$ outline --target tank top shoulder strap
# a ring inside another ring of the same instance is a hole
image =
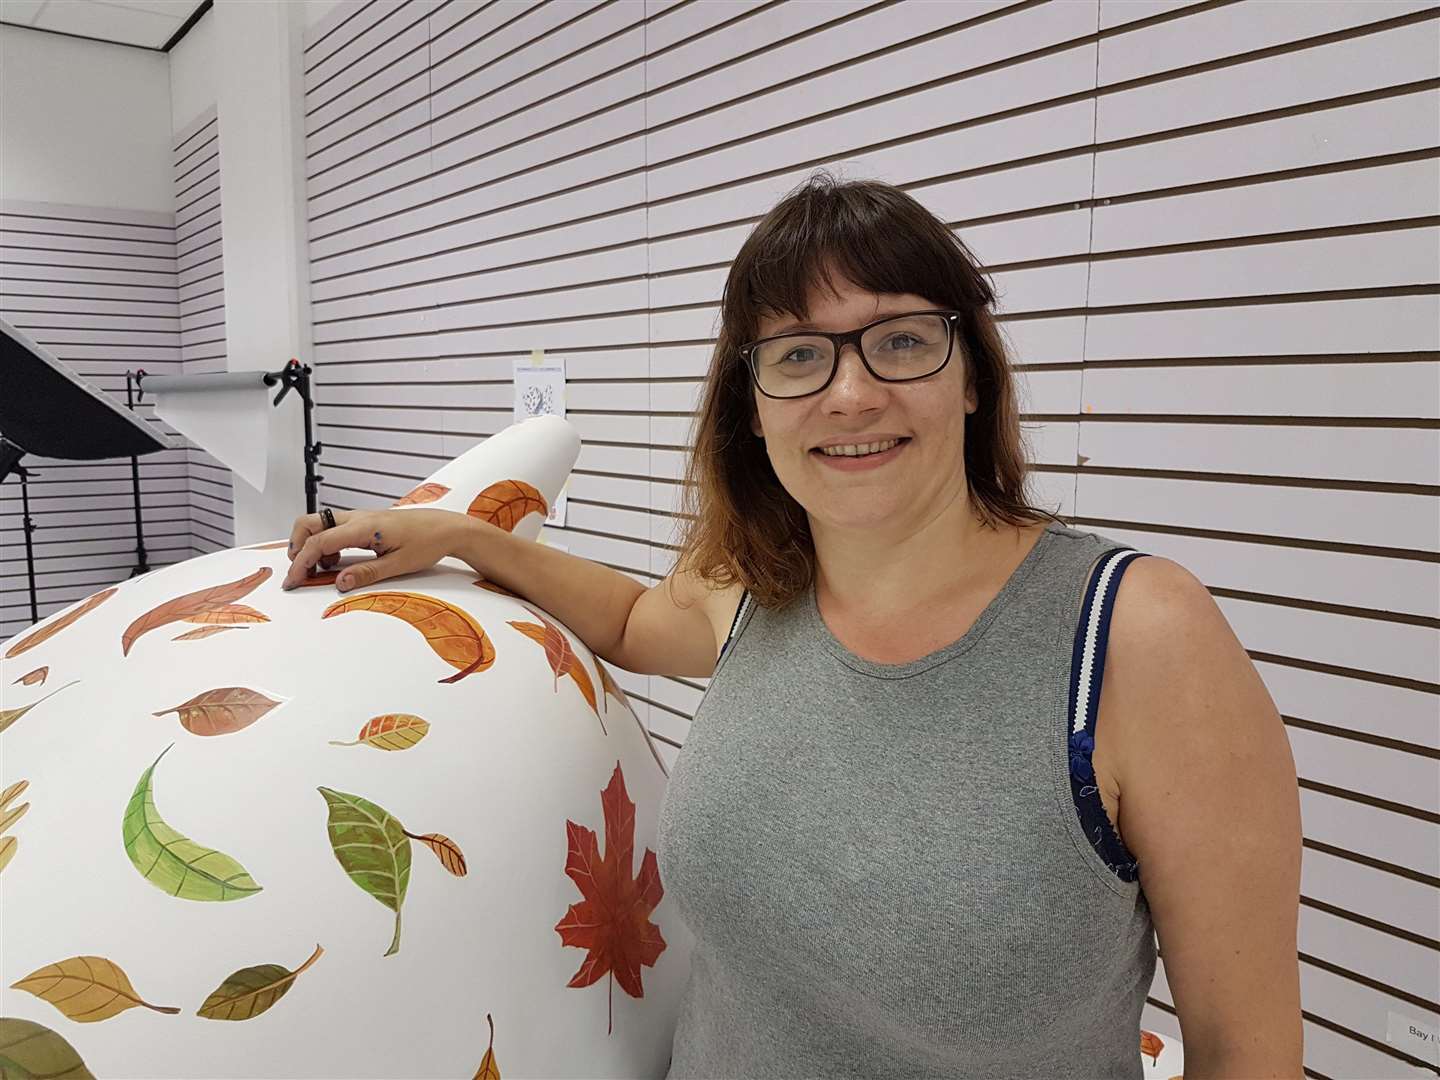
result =
[[[734,640],[743,618],[752,600],[751,594],[748,589],[743,591],[741,599],[725,642],[721,649],[717,663],[719,658],[723,658]]]
[[[1114,830],[1099,795],[1092,760],[1109,630],[1115,596],[1123,573],[1132,562],[1145,554],[1122,546],[1106,550],[1095,563],[1088,582],[1074,639],[1068,699],[1070,783],[1083,829],[1100,856],[1121,879],[1128,882],[1138,879],[1138,862]]]

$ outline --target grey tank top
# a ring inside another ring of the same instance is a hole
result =
[[[669,1078],[766,1077],[1141,1078],[1138,1022],[1155,969],[1154,928],[1134,864],[1116,837],[1088,829],[1076,807],[1099,804],[1093,781],[1083,787],[1074,749],[1093,734],[1103,655],[1093,649],[1129,551],[1109,539],[1052,522],[992,602],[960,639],[912,663],[880,665],[853,654],[824,626],[812,590],[780,611],[744,604],[674,767],[659,818],[658,857],[664,888],[696,940],[673,1043]]]

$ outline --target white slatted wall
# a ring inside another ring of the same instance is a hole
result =
[[[946,3],[374,0],[345,5],[306,35],[307,192],[326,503],[347,508],[383,506],[443,462],[509,423],[511,361],[538,346],[568,359],[570,417],[584,439],[561,543],[650,583],[667,570],[678,479],[729,260],[757,218],[818,165],[901,184],[956,229],[993,275],[1024,377],[1040,492],[1074,521],[1184,562],[1212,587],[1285,715],[1301,778],[1305,833],[1301,952],[1308,1075],[1325,1078],[1423,1075],[1386,1038],[1390,1012],[1440,1025],[1440,634],[1440,97],[1440,11],[1432,0],[1289,3],[952,0]],[[705,681],[625,676],[656,734],[679,746]],[[1178,1035],[1162,966],[1144,1023]]]
[[[173,148],[177,269],[182,367],[184,375],[226,371],[225,301],[221,227],[219,134],[216,110],[213,105],[175,135]],[[233,496],[230,470],[210,454],[186,441],[192,539],[196,553],[207,553],[233,545]]]
[[[142,367],[157,374],[180,372],[180,320],[177,304],[174,218],[170,213],[9,201],[0,202],[0,314],[119,402],[125,403],[125,371]],[[136,564],[134,505],[130,458],[67,462],[26,456],[21,464],[38,472],[28,485],[37,575],[38,613],[41,618],[129,575]],[[148,560],[152,568],[183,560],[192,554],[184,450],[172,449],[140,458],[141,507]],[[0,641],[31,624],[18,477],[11,475],[0,488]],[[150,417],[148,401],[138,413]]]

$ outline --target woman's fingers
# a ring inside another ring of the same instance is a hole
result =
[[[289,544],[288,554],[293,559],[305,542],[312,536],[326,530],[319,513],[303,515],[297,518],[292,528]],[[353,511],[334,511],[336,526],[343,525],[353,515]]]
[[[310,535],[300,546],[282,583],[282,588],[288,589],[297,585],[307,577],[313,567],[325,557],[338,555],[343,549],[351,547],[368,547],[370,539],[365,521],[347,518],[342,524],[337,514],[337,526],[332,529],[322,529]]]

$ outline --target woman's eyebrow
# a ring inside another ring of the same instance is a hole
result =
[[[788,323],[773,332],[777,334],[786,333],[795,330],[819,330],[815,324],[804,321]],[[884,311],[878,312],[860,325],[867,325],[872,322],[894,315],[904,314],[912,309],[908,307],[900,307],[893,311]]]

